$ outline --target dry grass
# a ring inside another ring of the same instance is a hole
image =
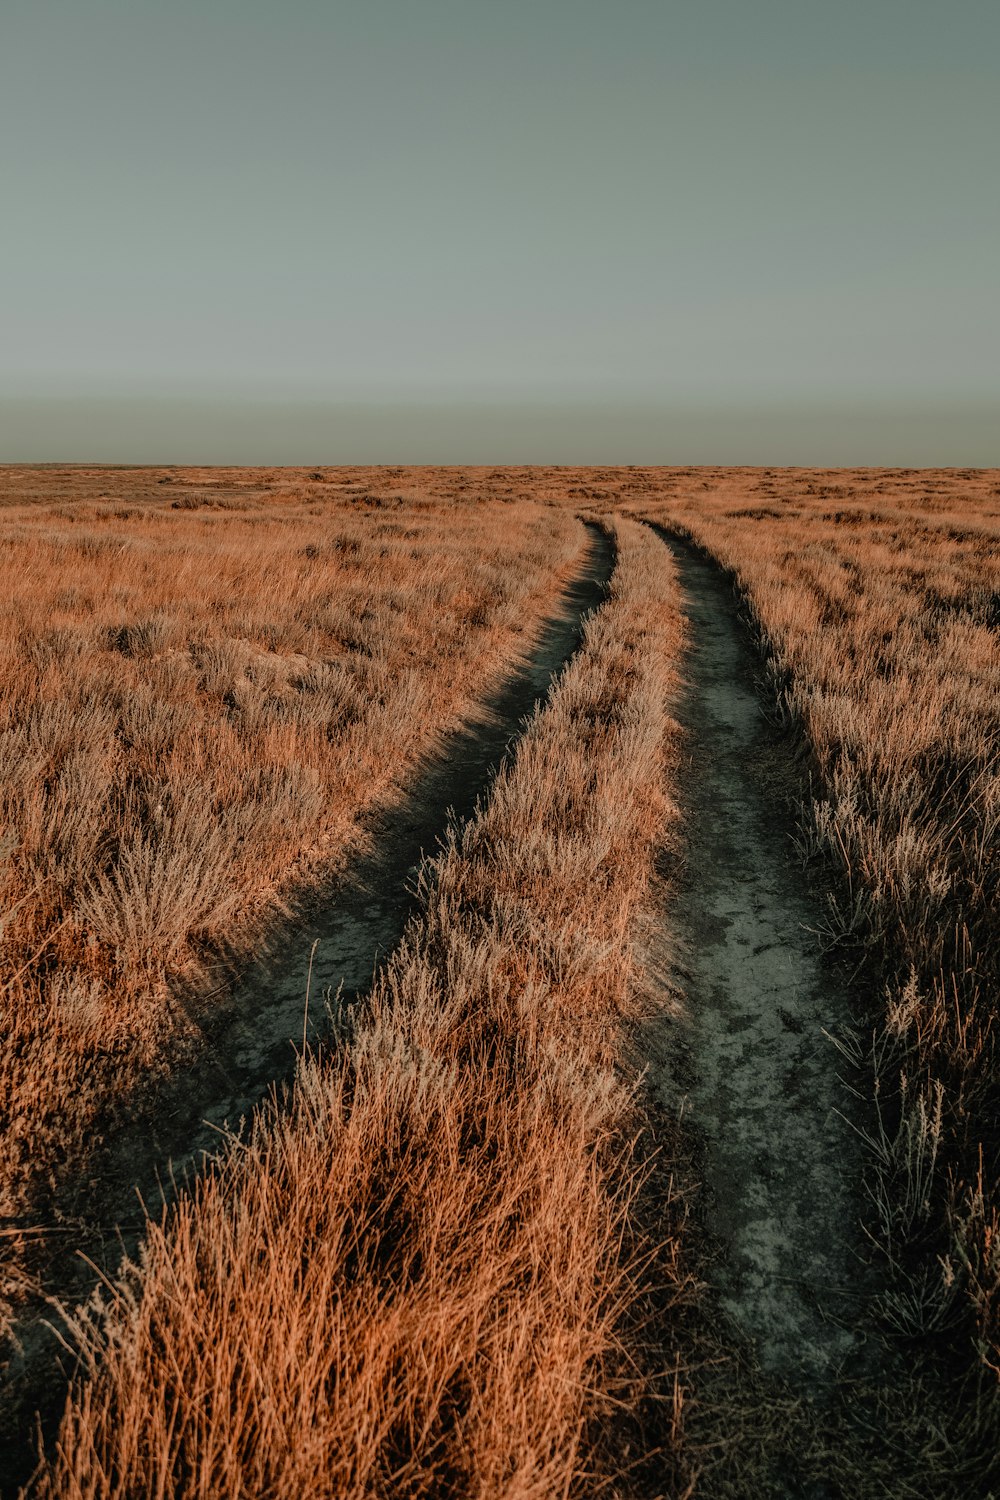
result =
[[[223,933],[228,944],[251,943],[260,920],[287,891],[341,865],[373,810],[390,802],[415,764],[517,656],[580,558],[584,537],[571,512],[497,494],[487,477],[471,487],[446,474],[340,473],[7,470],[0,519],[0,908],[4,912],[0,983],[4,1045],[0,1055],[0,1214],[50,1219],[62,1184],[83,1181],[94,1138],[120,1128],[136,1106],[135,1089],[169,1067],[179,1045],[196,1045],[165,996],[164,979],[206,957]],[[4,1239],[8,1266],[17,1258],[17,1241]]]
[[[869,1228],[887,1281],[882,1324],[892,1335],[980,1373],[996,1397],[1000,1363],[1000,1040],[996,1018],[1000,961],[1000,474],[974,471],[699,471],[635,483],[638,510],[684,529],[732,571],[766,647],[769,686],[781,717],[805,737],[813,753],[814,799],[804,810],[800,840],[804,859],[831,858],[841,877],[822,929],[828,947],[865,955],[885,994],[868,1036],[840,1040],[874,1077]]]
[[[285,882],[342,858],[367,807],[377,804],[540,614],[575,546],[571,509],[628,510],[684,528],[734,573],[766,650],[766,684],[777,715],[811,747],[813,787],[800,832],[802,858],[839,867],[822,940],[874,979],[879,1003],[864,1036],[839,1039],[873,1076],[869,1226],[885,1275],[882,1332],[921,1358],[908,1413],[900,1387],[869,1390],[878,1462],[851,1471],[868,1437],[857,1411],[809,1437],[809,1464],[859,1494],[919,1493],[928,1474],[943,1495],[981,1492],[996,1415],[1000,1354],[1000,1066],[995,1019],[1000,940],[1000,474],[895,471],[507,470],[297,472],[9,473],[19,501],[4,517],[7,596],[20,600],[23,627],[3,639],[6,729],[19,730],[22,702],[40,710],[12,757],[7,969],[16,1043],[3,1057],[13,1088],[7,1178],[31,1157],[54,1176],[79,1170],[72,1151],[124,1077],[157,1067],[168,1053],[161,976],[195,959],[221,923],[245,932]],[[620,1146],[633,1122],[617,1048],[645,985],[633,954],[655,848],[670,822],[675,732],[664,709],[682,633],[667,553],[649,534],[617,521],[623,545],[611,600],[590,625],[587,643],[480,813],[425,875],[422,913],[337,1053],[304,1058],[291,1100],[265,1113],[148,1235],[141,1265],[76,1323],[87,1362],[33,1496],[568,1495],[594,1488],[602,1471],[615,1401],[626,1394],[637,1306],[655,1309],[670,1364],[673,1308],[688,1297],[675,1203],[658,1223],[661,1286],[651,1294],[636,1268],[633,1163]],[[768,1463],[770,1389],[727,1416],[734,1495]],[[86,733],[91,696],[113,725],[112,741]],[[676,1446],[663,1456],[663,1489],[687,1483]],[[134,837],[94,838],[91,807]],[[177,767],[170,802],[150,800],[166,768]],[[176,725],[149,714],[151,699],[181,711]],[[99,802],[76,791],[103,780],[116,796]],[[384,751],[410,711],[414,735]],[[774,1420],[796,1426],[795,1401]]]
[[[621,1378],[615,1335],[638,1274],[623,1247],[631,1187],[621,1133],[632,1103],[618,1063],[624,1023],[641,1001],[632,945],[658,846],[675,813],[663,790],[677,732],[666,710],[681,633],[670,557],[646,529],[618,522],[619,558],[608,603],[589,621],[584,645],[531,725],[484,807],[424,874],[422,911],[340,1048],[304,1058],[289,1106],[260,1114],[248,1143],[236,1142],[148,1236],[141,1265],[78,1326],[90,1371],[72,1390],[54,1456],[31,1487],[32,1496],[417,1496],[544,1497],[582,1493],[594,1481],[595,1443]]]

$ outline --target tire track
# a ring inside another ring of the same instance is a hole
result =
[[[685,1017],[656,1042],[652,1082],[658,1098],[692,1127],[703,1178],[705,1225],[721,1250],[713,1285],[723,1323],[750,1346],[762,1371],[813,1397],[825,1397],[862,1367],[860,1319],[870,1289],[861,1258],[861,1146],[849,1120],[853,1102],[838,1073],[843,1062],[826,1034],[851,1023],[847,981],[823,956],[815,933],[823,915],[790,849],[788,808],[798,783],[789,748],[764,718],[754,682],[752,654],[723,571],[692,545],[654,526],[676,559],[691,627],[686,690],[676,710],[687,734],[690,760],[686,782],[686,866],[668,919],[680,942],[677,983],[685,996]]]

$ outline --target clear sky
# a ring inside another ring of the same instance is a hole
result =
[[[893,462],[1000,463],[1000,2],[992,0],[400,0],[1,0],[0,26],[0,460],[323,461]]]

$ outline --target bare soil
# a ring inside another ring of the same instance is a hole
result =
[[[584,616],[602,601],[615,564],[614,546],[603,530],[588,521],[590,538],[582,569],[563,594],[559,609],[544,622],[528,655],[463,730],[450,736],[392,813],[371,831],[371,853],[332,887],[312,891],[296,905],[295,922],[274,933],[254,967],[226,974],[209,999],[175,989],[174,997],[204,1041],[195,1061],[176,1073],[155,1097],[136,1101],[136,1134],[113,1143],[95,1162],[94,1176],[43,1245],[39,1268],[46,1289],[68,1305],[88,1296],[99,1274],[113,1274],[124,1253],[134,1253],[142,1226],[138,1198],[151,1208],[219,1146],[219,1131],[233,1131],[271,1091],[291,1079],[304,1040],[318,1046],[336,1031],[398,941],[415,906],[416,880],[424,856],[435,852],[449,823],[469,817],[534,709],[580,644]],[[26,1414],[40,1406],[46,1427],[58,1416],[65,1382],[54,1369],[68,1360],[47,1322],[54,1310],[38,1301],[17,1326],[18,1347],[6,1352],[5,1391],[0,1401],[0,1491],[8,1493],[28,1475],[34,1444]]]

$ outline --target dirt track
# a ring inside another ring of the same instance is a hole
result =
[[[763,1371],[823,1399],[854,1367],[862,1351],[857,1329],[866,1291],[858,1251],[860,1155],[855,1135],[837,1112],[849,1107],[849,1095],[838,1077],[838,1053],[822,1032],[850,1020],[847,995],[810,930],[823,917],[794,860],[785,805],[794,780],[789,752],[764,719],[753,679],[754,658],[723,574],[694,549],[662,534],[677,558],[691,626],[687,690],[676,710],[688,734],[690,764],[685,774],[687,870],[667,920],[679,937],[675,977],[687,1004],[680,1026],[672,1017],[653,1038],[653,1088],[670,1113],[682,1112],[700,1151],[706,1229],[719,1248],[713,1289],[721,1314],[720,1333],[750,1346]],[[484,708],[483,719],[451,738],[372,841],[376,852],[335,888],[315,893],[303,920],[273,941],[266,961],[239,977],[204,1016],[207,1049],[171,1097],[176,1112],[160,1135],[124,1143],[102,1166],[107,1196],[122,1222],[133,1210],[135,1186],[155,1193],[155,1168],[167,1160],[190,1166],[217,1143],[214,1125],[236,1124],[274,1084],[290,1077],[302,1035],[306,978],[313,941],[311,1037],[322,1035],[324,993],[348,1003],[364,993],[381,958],[392,951],[412,910],[415,873],[453,814],[466,817],[491,780],[518,728],[579,642],[581,615],[599,602],[614,565],[611,544],[595,529],[585,568],[543,630],[532,655]],[[32,1406],[40,1399],[39,1377],[52,1369],[53,1345],[36,1324],[26,1330]],[[109,1239],[104,1262],[112,1268],[120,1251]],[[0,1483],[24,1472],[23,1462],[0,1474]]]
[[[706,1227],[720,1249],[713,1291],[736,1336],[748,1342],[763,1371],[820,1395],[853,1370],[860,1352],[857,1328],[865,1292],[858,1225],[861,1168],[858,1138],[840,1112],[851,1110],[851,1096],[838,1077],[839,1055],[823,1030],[835,1030],[851,1020],[844,978],[822,957],[815,930],[824,909],[807,888],[791,843],[787,802],[795,781],[789,750],[765,719],[753,682],[753,652],[738,620],[731,588],[718,568],[693,548],[660,531],[677,560],[691,626],[686,691],[677,711],[688,736],[690,765],[684,778],[687,856],[681,887],[669,919],[679,938],[676,980],[685,997],[685,1017],[660,1040],[652,1084],[662,1103],[683,1115],[701,1153]]]
[[[277,1085],[291,1078],[303,1038],[304,1002],[312,948],[310,1040],[319,1040],[328,1026],[325,996],[347,1004],[366,991],[378,966],[397,943],[414,906],[414,881],[424,855],[433,853],[451,818],[467,818],[491,781],[522,724],[581,642],[583,616],[602,601],[615,564],[613,542],[595,525],[588,522],[589,540],[578,575],[563,593],[558,609],[543,623],[530,652],[465,729],[450,736],[427,767],[408,788],[404,802],[371,831],[373,853],[334,885],[311,893],[293,925],[274,935],[265,959],[230,981],[201,1012],[190,1002],[206,1044],[197,1058],[155,1101],[155,1109],[142,1105],[134,1135],[113,1145],[95,1165],[98,1192],[75,1206],[81,1221],[80,1234],[60,1236],[44,1267],[45,1284],[70,1304],[87,1296],[97,1280],[92,1269],[75,1257],[81,1241],[93,1263],[112,1273],[124,1248],[134,1250],[138,1235],[136,1192],[154,1207],[170,1162],[177,1177],[218,1146],[218,1126],[234,1127]],[[42,1320],[52,1310],[40,1305],[30,1309],[17,1330],[23,1349],[7,1352],[6,1391],[0,1406],[0,1493],[24,1480],[30,1465],[26,1413],[39,1406],[49,1421],[61,1405],[62,1380],[53,1373],[59,1347]]]

